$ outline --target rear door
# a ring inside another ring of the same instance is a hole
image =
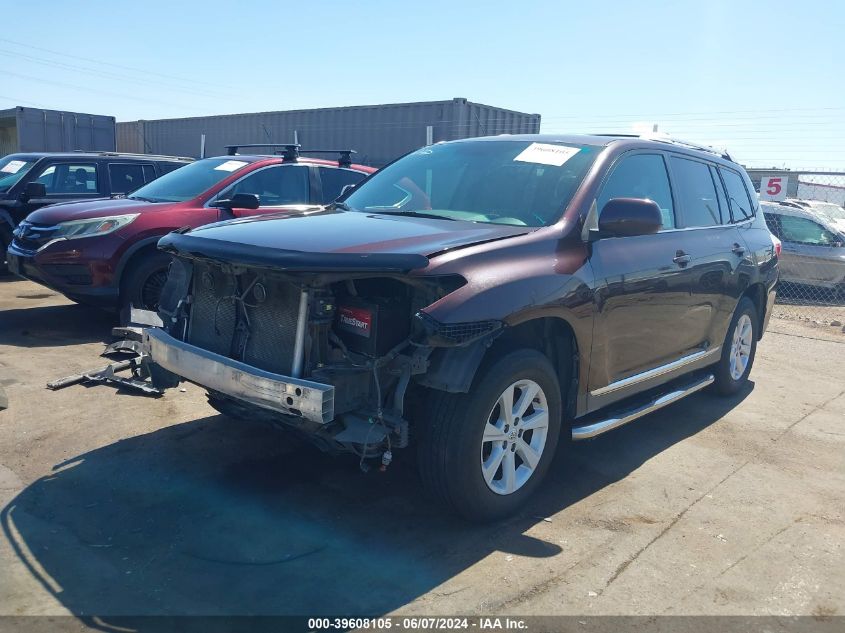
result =
[[[336,167],[327,167],[316,167],[319,181],[319,201],[323,204],[328,204],[334,201],[340,194],[343,188],[347,185],[354,185],[362,181],[368,175],[351,169]]]
[[[690,276],[691,290],[689,307],[683,325],[687,345],[716,353],[721,345],[739,298],[754,273],[752,257],[737,227],[746,220],[744,214],[738,223],[733,221],[722,181],[716,167],[705,161],[685,155],[671,153],[669,164],[678,203],[679,231],[691,260],[687,267]],[[742,209],[750,211],[748,218],[753,218],[753,211],[746,204]]]
[[[258,169],[249,173],[217,196],[218,199],[228,199],[237,194],[253,194],[259,197],[259,209],[232,209],[234,217],[244,217],[264,214],[278,211],[290,206],[315,204],[312,190],[309,166],[302,164],[278,164]]]

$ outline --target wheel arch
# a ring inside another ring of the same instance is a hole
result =
[[[417,382],[425,386],[442,391],[457,393],[468,393],[480,371],[508,353],[517,349],[534,349],[548,358],[557,372],[566,414],[569,419],[575,416],[579,380],[581,376],[580,363],[580,350],[574,328],[566,319],[556,316],[542,316],[504,328],[496,338],[481,340],[464,347],[435,349],[430,358],[431,364],[428,372],[419,377]]]
[[[754,305],[757,312],[757,324],[758,329],[757,338],[759,340],[763,337],[764,325],[766,321],[767,297],[767,291],[765,285],[761,282],[757,282],[750,285],[743,293],[742,297],[748,297]]]

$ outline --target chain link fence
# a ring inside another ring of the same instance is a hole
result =
[[[845,332],[845,200],[845,172],[833,172],[748,169],[749,176],[760,194],[761,204],[769,228],[782,242],[778,297],[773,318],[792,321],[801,321],[810,326]]]

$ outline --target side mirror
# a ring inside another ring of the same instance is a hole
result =
[[[223,199],[217,200],[214,204],[214,206],[231,210],[236,208],[249,209],[258,209],[260,205],[260,199],[257,194],[239,193],[233,196],[229,199]]]
[[[653,200],[637,198],[615,198],[608,201],[602,209],[598,220],[599,237],[618,237],[644,235],[657,233],[662,226],[662,214],[658,205]]]
[[[21,196],[21,200],[25,202],[31,199],[46,198],[46,186],[42,183],[32,181],[26,184]]]

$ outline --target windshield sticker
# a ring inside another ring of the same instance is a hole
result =
[[[561,166],[573,156],[578,153],[581,149],[557,145],[538,143],[533,143],[513,159],[516,161],[556,166]]]
[[[20,169],[26,165],[26,161],[16,160],[12,160],[0,169],[0,173],[1,172],[12,174],[16,174]]]
[[[231,172],[235,171],[248,164],[247,162],[234,160],[230,160],[221,164],[214,168],[216,170]]]

